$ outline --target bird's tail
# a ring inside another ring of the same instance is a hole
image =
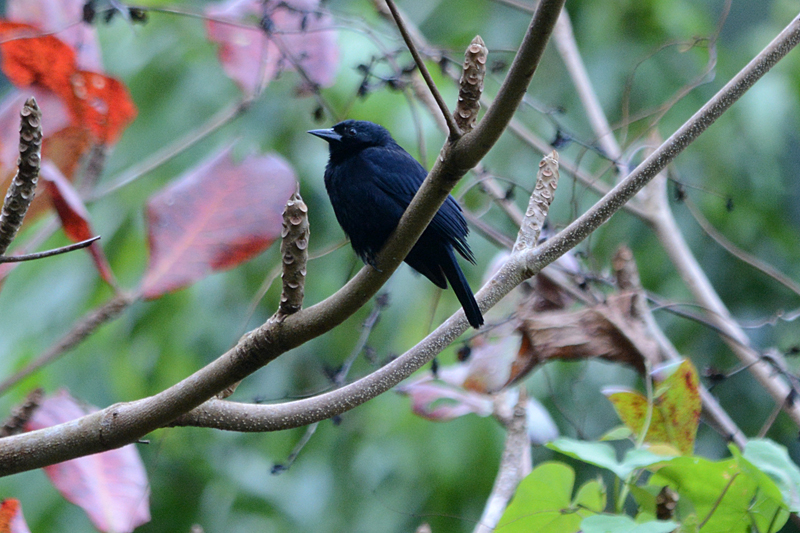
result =
[[[469,324],[476,329],[480,328],[484,323],[483,316],[470,287],[455,257],[453,249],[447,246],[447,252],[448,260],[442,261],[441,267],[446,277],[453,289],[458,299],[461,304]]]

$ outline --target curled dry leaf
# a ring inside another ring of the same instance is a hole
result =
[[[296,187],[295,175],[289,164],[278,155],[250,155],[240,162],[233,162],[229,146],[192,169],[150,199],[147,206],[150,258],[142,286],[143,296],[150,300],[193,283],[215,271],[230,269],[256,256],[268,247],[281,233],[283,208]]]
[[[468,390],[485,394],[498,392],[507,386],[512,380],[514,365],[520,346],[520,336],[512,332],[493,339],[487,339],[483,337],[477,337],[472,341],[471,353],[466,365],[466,376],[460,385]]]
[[[81,507],[99,531],[121,533],[130,532],[150,520],[149,503],[149,485],[144,466],[134,444],[116,449],[44,467],[45,473],[59,492],[69,501]],[[42,402],[24,429],[30,431],[46,428],[78,418],[96,409],[82,406],[63,389]]]
[[[539,364],[552,359],[569,360],[579,360],[599,358],[632,366],[640,372],[645,372],[644,360],[658,361],[658,345],[648,332],[645,322],[636,311],[637,292],[625,292],[609,296],[606,301],[595,306],[574,311],[557,311],[537,313],[523,306],[519,312],[523,339],[518,358],[512,371],[511,381],[515,381]]]

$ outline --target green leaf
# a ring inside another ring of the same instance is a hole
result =
[[[651,485],[641,486],[630,484],[630,492],[638,505],[640,513],[646,513],[655,518],[656,513],[656,497],[659,493],[662,487],[654,486]]]
[[[628,426],[624,425],[620,425],[608,431],[602,436],[597,440],[602,441],[612,441],[629,439],[633,434],[632,430]]]
[[[539,533],[578,533],[583,518],[594,513],[593,509],[605,508],[605,491],[599,481],[591,481],[584,484],[575,499],[576,504],[571,503],[575,474],[573,469],[567,465],[559,462],[546,462],[535,469],[521,482],[511,503],[506,510],[497,527],[505,533],[528,533],[532,531]]]
[[[677,491],[681,499],[679,506],[687,499],[692,504],[700,523],[704,523],[702,533],[724,533],[749,532],[754,525],[762,533],[778,531],[788,518],[783,501],[777,501],[778,490],[772,481],[740,456],[729,460],[713,462],[699,457],[682,456],[672,459],[651,476],[649,484],[657,486],[669,485]]]
[[[629,517],[624,515],[595,515],[585,518],[581,524],[583,533],[670,533],[679,527],[679,524],[672,521],[665,521],[655,520],[642,523],[637,523]]]
[[[609,470],[622,479],[626,479],[631,472],[637,469],[647,467],[663,461],[671,459],[671,456],[658,455],[643,449],[632,449],[627,452],[623,461],[619,462],[616,457],[616,452],[610,444],[602,442],[588,442],[562,437],[545,445],[549,448],[576,459]]]
[[[780,488],[776,485],[772,478],[744,457],[733,445],[732,452],[741,470],[758,483],[758,491],[750,506],[749,513],[759,531],[778,531],[788,519],[789,511]]]
[[[615,450],[610,444],[599,442],[587,442],[563,437],[546,444],[547,447],[568,456],[599,467],[607,469],[613,472],[619,477],[624,479],[628,472],[623,469],[617,460]]]
[[[744,458],[757,467],[774,481],[783,495],[783,500],[792,512],[800,512],[800,469],[790,458],[786,448],[768,439],[753,439],[746,444],[743,454]]]
[[[601,479],[589,481],[583,484],[579,489],[573,502],[573,507],[585,509],[596,513],[600,513],[605,509],[607,501],[605,496],[607,496],[605,487]]]

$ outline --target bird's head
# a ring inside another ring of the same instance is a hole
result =
[[[346,120],[335,125],[329,129],[310,130],[309,133],[325,140],[329,143],[331,156],[344,155],[356,153],[368,147],[381,146],[386,146],[394,143],[390,133],[380,125],[366,121]]]

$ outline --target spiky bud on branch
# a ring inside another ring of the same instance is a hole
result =
[[[308,208],[297,190],[288,201],[283,212],[283,220],[281,249],[283,268],[281,276],[283,285],[279,308],[277,315],[279,317],[295,313],[301,309],[304,295],[304,287],[308,254],[309,231],[308,214]]]
[[[476,36],[466,50],[462,74],[459,84],[460,85],[458,101],[454,114],[454,118],[462,133],[467,133],[474,128],[480,108],[480,98],[483,90],[488,50],[480,36]]]
[[[42,132],[41,127],[41,113],[35,100],[32,96],[25,103],[21,111],[19,157],[17,174],[12,180],[6,195],[0,216],[0,255],[4,254],[16,235],[22,223],[24,217],[34,197],[38,180],[41,157]]]
[[[559,176],[559,157],[557,152],[554,150],[540,161],[536,184],[530,198],[529,203],[514,246],[513,251],[518,252],[535,247],[542,229],[557,187]]]

